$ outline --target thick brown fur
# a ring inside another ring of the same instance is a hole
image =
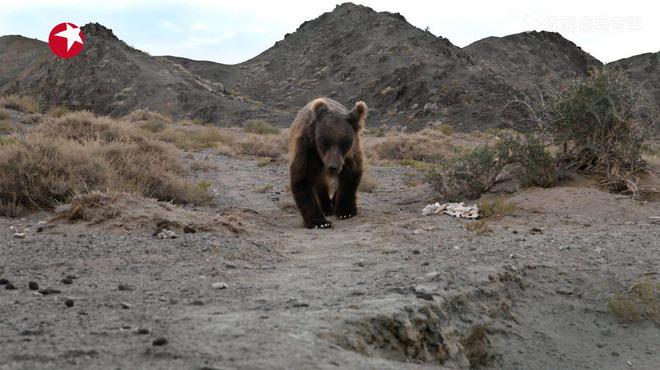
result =
[[[364,126],[368,108],[364,102],[358,101],[352,110],[329,98],[319,98],[310,102],[299,112],[291,126],[289,141],[290,168],[290,186],[296,205],[301,213],[306,228],[328,228],[333,225],[325,217],[335,214],[340,219],[346,219],[357,215],[357,189],[363,173],[364,159],[360,143],[360,132]],[[330,196],[330,180],[336,180],[336,191]]]

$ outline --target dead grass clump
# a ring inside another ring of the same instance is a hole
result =
[[[375,178],[368,171],[363,174],[357,190],[361,192],[372,193],[377,189],[378,185],[378,184]]]
[[[210,199],[210,194],[184,178],[184,171],[175,148],[147,137],[142,132],[126,123],[103,117],[97,117],[86,111],[68,114],[56,120],[45,122],[24,137],[15,139],[13,143],[0,146],[0,201],[4,204],[15,204],[27,207],[37,206],[50,208],[59,203],[65,203],[75,194],[109,190],[134,192],[161,200],[189,203],[202,203]]]
[[[130,122],[136,123],[141,128],[154,133],[160,132],[166,128],[167,126],[172,124],[172,120],[169,118],[159,113],[144,109],[139,109],[132,112],[125,118]]]
[[[59,118],[71,112],[69,109],[64,106],[58,105],[59,106],[55,106],[48,110],[47,115],[54,118]]]
[[[28,96],[8,95],[2,99],[2,106],[9,109],[12,109],[28,113],[36,113],[40,111],[40,106],[38,102],[33,98]]]
[[[651,320],[660,324],[660,283],[647,278],[636,280],[627,291],[618,293],[609,298],[607,303],[609,311],[613,314],[620,320],[626,322],[634,322],[646,319]]]
[[[442,123],[435,127],[439,130],[439,131],[443,133],[444,135],[449,136],[453,135],[455,132],[454,128],[450,125],[445,123]]]
[[[227,145],[232,143],[232,139],[226,135],[218,128],[214,126],[195,126],[193,127],[168,127],[157,134],[157,138],[163,141],[171,143],[182,149],[191,150],[200,150],[213,148],[221,144]]]
[[[10,134],[15,131],[15,129],[9,122],[4,120],[0,120],[0,135],[6,135]]]
[[[10,116],[8,112],[4,110],[0,109],[0,121],[2,121],[8,119]]]
[[[277,159],[283,159],[287,152],[287,139],[285,135],[271,135],[265,136],[254,134],[247,134],[239,138],[234,144],[233,147],[237,153],[247,155],[261,157],[267,157]]]
[[[501,195],[490,200],[484,197],[481,198],[477,204],[479,208],[480,216],[487,218],[490,217],[499,217],[507,215],[513,213],[517,208],[515,203],[509,201]]]
[[[476,220],[478,221],[474,221],[466,223],[464,227],[465,229],[478,235],[482,235],[484,234],[491,233],[492,229],[488,226],[485,220]]]
[[[267,122],[263,120],[253,119],[254,120],[249,120],[245,122],[243,128],[245,132],[264,135],[273,134],[277,134],[280,130]]]
[[[373,150],[376,155],[375,157],[382,160],[412,160],[428,162],[440,162],[444,157],[445,146],[438,143],[436,138],[427,129],[417,133],[399,133],[387,135],[382,141],[374,145]]]

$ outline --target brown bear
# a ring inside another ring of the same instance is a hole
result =
[[[340,103],[328,98],[318,98],[308,103],[297,115],[291,126],[289,140],[290,168],[290,188],[297,207],[301,213],[306,228],[329,228],[333,225],[325,218],[334,214],[340,219],[346,219],[357,215],[357,203],[356,194],[363,172],[363,155],[360,143],[360,132],[364,125],[368,108],[364,102],[358,101],[350,111]],[[336,190],[331,198],[330,191],[330,180],[336,180]]]

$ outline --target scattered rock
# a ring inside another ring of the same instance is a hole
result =
[[[25,239],[26,235],[25,233],[21,233],[17,232],[13,234],[13,237],[19,239]]]
[[[127,284],[120,283],[118,286],[118,290],[121,291],[131,291],[135,289],[131,286]]]
[[[145,335],[150,333],[149,329],[145,328],[139,328],[138,330],[137,328],[136,334],[141,335]]]
[[[74,300],[69,298],[66,298],[64,302],[67,307],[73,307],[74,305]]]
[[[15,290],[17,289],[15,285],[10,282],[9,282],[5,284],[5,289],[10,290]]]
[[[417,255],[421,254],[421,251],[418,249],[413,249],[412,252],[412,254]]]
[[[61,291],[57,289],[48,287],[50,288],[47,288],[39,290],[39,293],[43,294],[41,295],[57,294],[61,293]]]
[[[33,281],[30,281],[28,284],[29,289],[32,290],[39,290],[39,286],[37,282]]]
[[[168,342],[166,338],[160,337],[155,339],[154,339],[152,343],[153,346],[162,346],[167,344]]]
[[[173,239],[177,238],[177,234],[173,231],[168,229],[163,229],[163,230],[159,232],[156,236],[159,239]]]
[[[73,280],[77,279],[77,276],[72,274],[66,275],[66,278],[69,279]]]
[[[122,309],[128,309],[132,308],[132,304],[131,306],[130,304],[125,302],[121,302],[120,306],[121,306]]]
[[[5,278],[0,278],[0,285],[5,285],[9,283],[9,280]]]
[[[212,283],[211,286],[212,288],[220,290],[229,288],[228,287],[228,285],[224,282],[214,282],[216,283]]]
[[[73,284],[73,280],[68,278],[65,278],[60,281],[64,284],[70,285],[68,284]]]
[[[185,227],[184,225],[183,231],[185,234],[196,233],[196,229],[193,228],[193,227],[186,225]]]
[[[561,287],[556,289],[556,293],[563,295],[572,295],[576,292],[575,291],[574,289],[570,287],[562,288]]]
[[[200,300],[195,300],[191,302],[191,305],[197,306],[201,306],[204,305],[204,302]]]

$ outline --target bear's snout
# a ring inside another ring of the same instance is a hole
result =
[[[324,165],[326,170],[333,173],[338,173],[341,171],[343,164],[343,156],[337,151],[332,151],[325,156],[324,161]]]

